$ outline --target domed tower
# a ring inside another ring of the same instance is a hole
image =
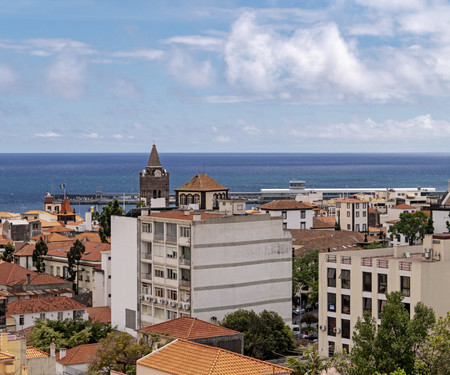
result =
[[[151,199],[164,198],[165,200],[165,206],[169,206],[169,174],[166,170],[162,168],[158,153],[155,144],[153,144],[150,156],[146,167],[140,174],[140,197],[145,199],[148,207],[151,203]]]

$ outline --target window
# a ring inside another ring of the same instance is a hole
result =
[[[151,233],[151,224],[149,223],[143,223],[142,226],[142,232],[145,233]]]
[[[177,292],[176,290],[172,290],[168,289],[167,292],[168,292],[168,296],[167,298],[171,300],[177,301]]]
[[[177,270],[175,269],[168,268],[167,271],[167,277],[168,279],[177,280]]]
[[[356,228],[355,228],[358,233],[360,230],[360,225],[358,224],[356,224]]]
[[[341,305],[342,309],[342,313],[345,314],[350,314],[350,296],[348,295],[343,295],[341,296],[341,300],[342,304]]]
[[[22,326],[24,325],[24,315],[20,315],[19,318],[19,325]]]
[[[363,203],[363,209],[366,209],[366,203]]]
[[[329,357],[332,357],[335,353],[335,342],[329,341],[328,343]]]
[[[287,223],[283,223],[283,229],[287,229]]]
[[[64,319],[63,316],[63,312],[61,311],[62,312],[58,312],[57,316],[58,315],[57,319],[62,321]]]
[[[350,289],[350,270],[343,270],[342,269],[340,279],[341,277],[341,288],[346,289]]]
[[[40,320],[45,320],[46,319],[45,314],[46,313],[40,313]]]
[[[363,211],[363,217],[366,217],[367,213],[366,211]]]
[[[336,329],[336,318],[332,317],[327,317],[328,322],[327,326],[328,330],[328,335],[332,336],[336,336],[335,327]]]
[[[336,312],[336,294],[332,293],[328,293],[328,311]]]
[[[363,272],[363,291],[370,292],[372,291],[372,273],[368,272]]]
[[[346,319],[342,319],[341,321],[342,337],[344,339],[350,339],[350,320]]]
[[[164,257],[164,245],[157,244],[153,244],[153,248],[155,256]]]
[[[378,274],[378,293],[386,293],[387,289],[387,274]]]
[[[159,277],[164,278],[164,268],[160,267],[156,267],[156,265],[154,269],[155,273],[155,277]]]
[[[300,225],[300,229],[306,229],[306,223],[305,222],[301,222]]]
[[[176,319],[177,317],[177,312],[173,311],[167,310],[167,319],[172,320],[172,319]]]
[[[347,203],[347,209],[350,209],[350,203]]]
[[[300,215],[301,219],[305,219],[306,217],[306,211],[301,211],[301,217]]]
[[[351,225],[349,224],[347,224],[347,230],[351,230]]]
[[[401,289],[403,296],[408,297],[410,296],[410,277],[406,276],[402,276],[400,277],[401,285]]]
[[[336,287],[336,269],[334,268],[329,268],[327,269],[328,287]]]
[[[359,211],[356,211],[355,216],[357,217],[361,216],[359,214]]]
[[[371,314],[372,312],[372,300],[371,298],[367,298],[363,297],[363,313],[365,313],[366,312]]]
[[[83,279],[83,275],[82,271],[80,271],[78,276],[78,280],[82,281]]]
[[[339,202],[336,203],[336,208],[341,208],[341,203]]]
[[[347,211],[347,217],[350,217],[350,211]]]
[[[381,314],[385,305],[386,305],[386,300],[378,300],[378,316],[379,320],[381,318]]]
[[[155,295],[158,297],[164,298],[164,290],[163,288],[155,287]]]
[[[287,212],[286,211],[282,211],[282,215],[283,219],[286,219],[287,217]]]
[[[177,248],[175,247],[167,246],[166,249],[166,254],[168,258],[177,258]]]
[[[56,269],[56,276],[58,276],[59,278],[60,274],[61,267],[57,266]]]
[[[180,227],[180,237],[187,238],[191,237],[190,236],[190,227]]]
[[[347,344],[343,344],[342,347],[343,352],[349,353],[349,345]]]
[[[63,277],[67,279],[68,277],[68,268],[69,267],[65,266],[63,268]],[[58,266],[57,269],[57,275],[60,275],[58,274],[59,270],[58,272]]]
[[[362,226],[362,230],[365,231],[367,230],[367,228],[366,224],[363,224]]]
[[[159,308],[155,308],[155,318],[160,319],[164,319],[164,309]]]
[[[164,238],[164,223],[162,223],[156,222],[158,223],[154,223],[154,231],[155,239],[159,240],[163,240]]]
[[[54,266],[51,265],[50,268],[50,274],[53,275],[54,275]]]
[[[136,311],[134,310],[129,309],[125,309],[125,319],[126,317],[125,327],[128,328],[132,329],[136,329]],[[75,315],[75,310],[74,313]]]
[[[90,272],[88,271],[86,271],[86,282],[90,282]]]
[[[175,224],[167,224],[167,241],[177,242],[177,225]]]
[[[354,208],[359,209],[359,203],[356,203],[355,205],[356,207]]]

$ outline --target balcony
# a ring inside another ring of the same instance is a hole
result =
[[[150,253],[142,253],[141,255],[142,259],[144,259],[151,260],[152,258],[152,254]]]
[[[361,266],[372,267],[372,258],[362,258],[361,261]]]
[[[411,264],[412,266],[411,262],[404,262],[400,261],[399,264],[399,270],[406,271],[411,271]]]
[[[175,235],[171,235],[167,234],[166,239],[167,242],[172,242],[176,243],[177,241],[177,236]]]
[[[180,279],[179,281],[179,285],[181,286],[190,287],[191,284],[190,280],[186,280]]]
[[[378,260],[377,261],[377,267],[380,268],[387,268],[385,269],[389,268],[389,261],[387,260],[380,259]]]
[[[154,240],[163,241],[164,241],[164,233],[155,233],[154,236]]]
[[[341,264],[346,264],[351,265],[352,263],[352,258],[349,256],[341,256]]]
[[[144,279],[148,280],[152,280],[152,274],[150,273],[143,273],[145,272],[141,273],[141,278]]]
[[[182,265],[190,266],[191,262],[191,260],[189,259],[185,259],[184,257],[180,257],[179,260],[179,264]]]
[[[326,259],[327,263],[328,262],[336,263],[337,261],[337,257],[338,256],[334,255],[327,254]]]

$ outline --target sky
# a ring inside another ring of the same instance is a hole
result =
[[[149,152],[154,141],[161,152],[450,152],[450,4],[446,1],[399,0],[297,1],[192,1],[38,0],[0,0],[0,152]]]

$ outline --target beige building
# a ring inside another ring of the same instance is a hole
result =
[[[358,251],[349,251],[337,254],[323,253],[319,255],[319,351],[322,356],[332,355],[335,351],[348,350],[352,345],[351,334],[358,318],[363,316],[363,312],[370,312],[375,319],[379,318],[386,300],[385,293],[395,291],[403,291],[405,308],[412,314],[415,306],[419,301],[434,309],[437,317],[446,315],[450,308],[450,288],[443,287],[450,285],[450,234],[440,234],[428,235],[424,238],[423,246],[400,246],[392,248]]]
[[[340,224],[341,230],[346,230],[360,232],[364,232],[368,230],[368,201],[351,198],[335,200],[336,209],[336,213],[337,219]]]

